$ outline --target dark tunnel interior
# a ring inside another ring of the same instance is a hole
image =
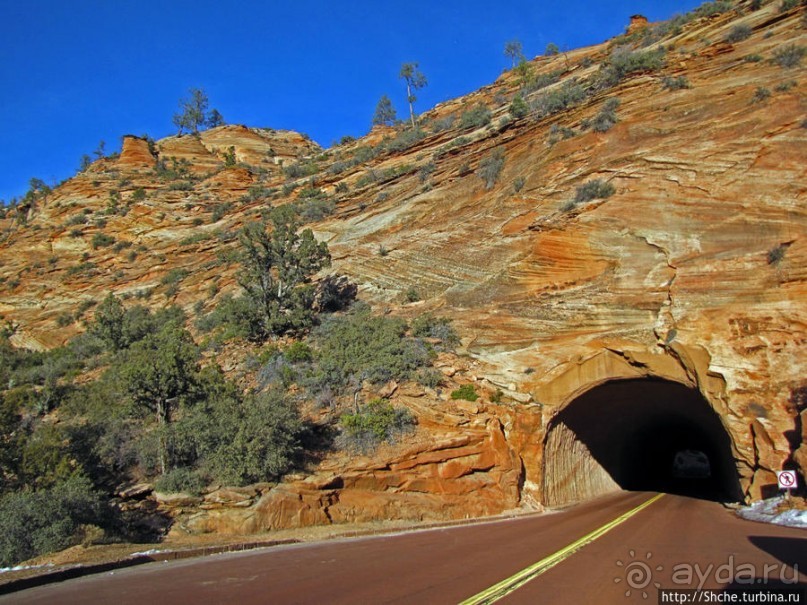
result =
[[[570,460],[561,466],[545,464],[545,481],[570,481],[550,474],[601,473],[603,469],[618,487],[626,490],[666,492],[713,500],[727,501],[740,499],[740,487],[728,435],[718,416],[697,391],[675,382],[654,379],[612,381],[594,388],[575,399],[553,419],[547,435],[564,425],[563,431],[573,434],[563,439],[548,439],[545,460],[549,461],[553,456],[590,457],[588,461]]]

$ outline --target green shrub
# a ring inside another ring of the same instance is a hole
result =
[[[295,341],[283,351],[283,355],[288,362],[293,363],[308,362],[313,360],[313,352],[310,346],[304,342],[300,341]]]
[[[404,301],[408,303],[418,302],[418,301],[422,300],[421,296],[417,289],[413,286],[411,286],[404,292],[403,297]]]
[[[385,399],[376,398],[365,405],[358,412],[343,414],[340,418],[340,425],[342,429],[341,445],[346,448],[367,452],[371,451],[384,441],[393,443],[406,434],[414,430],[416,420],[406,408],[395,408]]]
[[[73,276],[82,275],[89,276],[93,275],[97,273],[97,267],[94,263],[90,262],[83,262],[76,265],[72,266],[68,268],[66,272],[68,276]]]
[[[595,179],[577,187],[575,197],[563,205],[561,209],[566,212],[570,211],[580,204],[595,199],[603,199],[611,196],[616,191],[612,184],[605,182],[600,179]]]
[[[332,200],[320,198],[309,199],[303,202],[299,202],[295,204],[295,209],[303,222],[316,222],[324,219],[332,214],[335,208],[335,204]]]
[[[715,1],[706,2],[701,5],[693,11],[692,10],[691,16],[696,18],[709,17],[727,12],[733,8],[733,2],[730,0],[713,0]]]
[[[300,447],[303,426],[296,406],[282,390],[272,389],[241,400],[223,386],[218,386],[206,400],[196,404],[188,415],[174,424],[174,440],[178,449],[183,450],[188,459],[196,458],[201,469],[217,482],[229,485],[240,485],[276,479],[294,466]]]
[[[785,256],[787,250],[787,246],[780,244],[768,251],[766,258],[769,265],[773,265],[777,264],[783,260]]]
[[[383,383],[393,379],[399,380],[409,378],[415,371],[429,362],[430,356],[426,347],[416,339],[406,337],[407,324],[401,319],[383,316],[373,316],[368,307],[356,305],[356,309],[347,315],[328,317],[313,333],[318,346],[315,369],[307,381],[311,390],[320,390],[327,385],[338,390],[352,381],[368,380],[374,383]]]
[[[789,44],[789,45],[779,48],[774,52],[772,61],[781,67],[786,68],[796,67],[800,65],[802,59],[807,53],[807,48],[793,44]]]
[[[296,179],[316,175],[319,171],[319,167],[317,163],[313,161],[301,161],[284,168],[283,171],[287,178]]]
[[[484,105],[480,103],[472,108],[462,113],[460,120],[459,127],[465,129],[472,128],[476,129],[491,123],[491,111]]]
[[[795,80],[792,80],[781,83],[775,87],[775,91],[785,93],[783,92],[788,92],[797,86],[797,82]]]
[[[167,493],[188,493],[192,495],[198,495],[202,493],[207,483],[201,473],[192,469],[185,467],[181,467],[172,470],[159,477],[155,483],[155,489],[160,492]]]
[[[767,100],[771,95],[770,90],[764,87],[757,87],[754,94],[753,101],[755,103],[761,103]]]
[[[173,268],[160,278],[160,284],[170,286],[177,285],[190,275],[190,271],[183,268]]]
[[[568,139],[572,138],[577,134],[575,130],[571,128],[554,123],[550,129],[550,143],[554,143],[561,139]],[[589,122],[585,121],[581,124],[581,128],[585,128],[591,125]]]
[[[223,218],[232,208],[232,203],[227,202],[225,203],[220,203],[216,204],[212,207],[211,214],[211,222],[213,223],[217,222]]]
[[[505,156],[502,148],[497,148],[484,157],[480,162],[477,172],[478,176],[485,182],[485,188],[488,190],[492,189],[499,177],[505,161]]]
[[[114,237],[108,235],[101,232],[97,232],[93,237],[91,243],[93,249],[96,249],[113,245],[116,241]]]
[[[673,76],[666,76],[662,78],[662,85],[664,89],[672,91],[691,88],[690,84],[688,80],[685,76],[671,77]]]
[[[732,28],[726,37],[726,41],[730,43],[736,43],[745,40],[751,36],[753,31],[749,25],[745,24],[739,24],[732,27]]]
[[[752,55],[748,55],[743,58],[744,62],[751,63],[755,63],[760,62],[764,59],[761,55],[757,54],[750,54]]]
[[[523,93],[526,95],[551,85],[559,81],[561,76],[563,75],[563,69],[546,74],[542,74],[534,77],[527,75],[523,89]],[[526,62],[522,65],[528,65]]]
[[[519,193],[523,188],[526,182],[526,178],[522,176],[517,176],[513,181],[513,188],[515,193]]]
[[[594,118],[591,123],[591,126],[594,131],[602,133],[607,131],[615,125],[618,120],[616,113],[616,110],[619,106],[621,102],[619,98],[608,98],[605,102],[599,113]]]
[[[662,47],[652,50],[638,51],[622,46],[614,50],[608,60],[601,68],[599,76],[599,86],[602,88],[614,86],[627,77],[634,74],[658,71],[665,66],[665,51]]]
[[[83,225],[88,222],[88,216],[84,213],[80,213],[70,217],[65,223],[65,226],[72,226]]]
[[[372,147],[368,146],[362,146],[356,148],[354,152],[353,159],[358,163],[365,163],[373,159],[377,154],[376,150]]]
[[[168,189],[170,191],[189,191],[193,189],[193,183],[186,181],[180,181],[169,184]]]
[[[394,139],[388,140],[379,145],[379,150],[382,151],[399,152],[404,151],[426,137],[425,133],[419,128],[402,130]]]
[[[573,203],[578,204],[595,199],[601,199],[609,197],[615,193],[615,187],[611,184],[600,179],[595,179],[585,183],[577,188]]]
[[[411,330],[412,335],[419,338],[428,338],[439,339],[443,345],[440,348],[451,350],[461,343],[459,337],[451,324],[451,320],[444,317],[439,317],[429,314],[424,314],[414,319],[412,323]]]
[[[477,400],[479,396],[475,389],[474,385],[469,383],[461,386],[461,387],[453,391],[450,396],[452,400],[464,400],[473,402]]]
[[[529,111],[529,107],[521,94],[517,94],[513,99],[509,107],[509,111],[510,115],[514,118],[521,118],[527,115]]]
[[[81,541],[79,533],[82,524],[98,523],[101,512],[100,498],[86,478],[72,477],[48,489],[8,493],[0,498],[0,566],[10,566],[39,555],[61,549]]]
[[[433,389],[438,387],[443,384],[444,376],[440,371],[434,368],[424,368],[417,372],[416,378],[417,382],[423,386],[428,387]]]
[[[782,13],[787,12],[792,9],[798,6],[801,0],[782,0],[782,1],[779,7],[779,12]]]
[[[565,82],[558,87],[541,95],[531,103],[531,107],[535,111],[542,117],[550,116],[560,112],[578,103],[587,97],[585,90],[576,80],[572,79]]]
[[[456,119],[455,115],[449,115],[442,118],[435,120],[432,125],[432,132],[435,133],[443,132],[452,128]]]

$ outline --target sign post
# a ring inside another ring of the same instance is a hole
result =
[[[797,476],[795,471],[791,470],[783,470],[781,471],[776,471],[778,487],[781,489],[786,490],[786,500],[790,501],[791,494],[791,490],[797,487]]]

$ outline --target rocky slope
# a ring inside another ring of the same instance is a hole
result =
[[[12,212],[0,225],[4,234],[0,249],[0,314],[18,325],[13,342],[31,348],[54,347],[83,329],[77,319],[109,291],[158,305],[173,301],[198,313],[235,288],[235,267],[226,256],[236,230],[264,208],[302,198],[311,187],[320,188],[336,206],[332,215],[314,220],[316,236],[328,242],[336,270],[359,284],[361,298],[408,316],[431,309],[452,318],[463,340],[463,358],[445,369],[457,383],[475,381],[489,394],[480,405],[458,406],[436,392],[402,387],[394,398],[418,413],[420,439],[365,460],[333,457],[313,477],[292,479],[245,499],[223,498],[182,519],[186,530],[236,532],[374,518],[440,518],[493,513],[544,501],[544,445],[557,414],[584,392],[615,379],[652,377],[690,386],[718,414],[728,436],[740,490],[753,500],[776,482],[772,472],[790,463],[807,472],[805,353],[807,340],[807,108],[804,64],[784,68],[771,60],[783,47],[805,45],[804,6],[781,12],[774,2],[754,11],[743,1],[731,12],[695,19],[655,43],[667,47],[664,68],[637,72],[548,116],[535,111],[514,119],[507,110],[520,85],[517,73],[504,73],[495,83],[465,97],[442,103],[422,116],[424,138],[372,155],[365,150],[398,133],[379,128],[363,139],[324,150],[297,133],[231,126],[154,142],[125,136],[121,156],[102,160],[59,187],[28,213],[25,227]],[[558,82],[526,95],[529,102],[574,82],[591,83],[618,44],[638,41],[635,29],[631,37],[530,62],[538,76],[557,73]],[[612,184],[615,194],[570,205],[577,187],[596,178]],[[585,127],[614,96],[619,99],[616,125],[602,133]],[[503,152],[504,167],[490,188],[477,172],[492,150]],[[493,112],[489,125],[463,127],[458,116],[481,102]],[[569,472],[589,464],[585,446],[552,453],[569,457]],[[725,40],[738,25],[750,27],[750,36],[732,43]],[[685,77],[690,87],[670,91],[663,78]],[[487,401],[498,388],[505,394],[501,405]],[[413,288],[422,302],[404,303]]]

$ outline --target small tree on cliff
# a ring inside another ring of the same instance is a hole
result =
[[[382,95],[376,107],[372,120],[372,125],[394,125],[397,120],[397,113],[391,101],[387,95]]]
[[[208,115],[207,120],[207,127],[212,128],[226,124],[222,115],[217,109],[212,109]]]
[[[330,265],[330,256],[326,242],[316,242],[312,230],[306,229],[298,233],[300,224],[296,215],[290,207],[285,206],[274,209],[270,216],[272,230],[268,233],[266,223],[250,223],[243,230],[240,237],[242,247],[241,262],[243,268],[239,281],[245,292],[246,314],[249,318],[249,337],[260,341],[271,335],[304,329],[311,325],[313,318],[314,286],[310,283],[313,275],[322,268]]]
[[[181,99],[179,105],[180,111],[173,116],[173,123],[178,129],[178,134],[181,135],[184,130],[196,134],[203,126],[217,126],[223,124],[223,118],[218,110],[214,109],[208,113],[209,100],[207,95],[203,89],[199,88],[190,88],[188,99]]]
[[[516,39],[506,42],[504,49],[504,53],[512,62],[512,68],[514,68],[520,63],[525,60],[522,43],[519,40]]]
[[[399,77],[405,80],[407,91],[407,100],[409,105],[411,125],[415,129],[415,119],[413,105],[416,100],[415,91],[424,87],[427,85],[427,80],[424,74],[418,69],[418,63],[415,62],[411,63],[404,63],[400,69]]]

